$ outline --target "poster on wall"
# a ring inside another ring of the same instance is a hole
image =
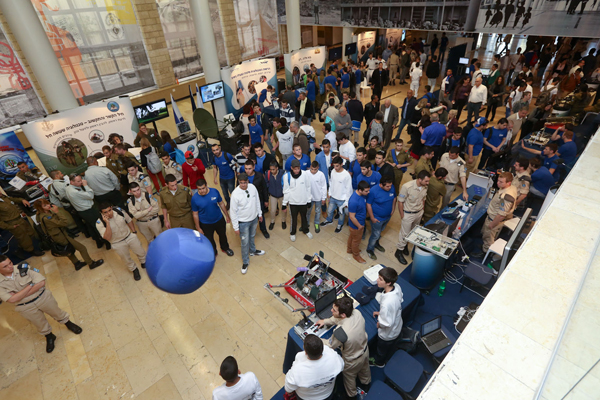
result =
[[[0,186],[3,188],[9,186],[9,182],[14,178],[19,171],[17,164],[24,161],[32,170],[35,166],[35,165],[27,153],[14,131],[11,130],[0,133]]]
[[[225,100],[228,113],[233,113],[237,119],[243,112],[244,106],[254,99],[258,99],[259,92],[257,90],[256,85],[263,83],[267,83],[277,90],[276,62],[274,58],[264,59],[247,61],[232,67],[225,68],[221,70],[221,76],[225,86]]]
[[[357,45],[357,52],[353,57],[355,62],[366,61],[368,58],[368,54],[374,51],[376,38],[376,31],[369,31],[358,34]]]
[[[305,74],[305,70],[310,69],[311,64],[314,64],[318,70],[326,67],[327,55],[327,50],[325,46],[321,46],[317,47],[307,48],[292,52],[284,55],[284,59],[286,78],[286,85],[291,86],[297,85],[303,78]]]
[[[109,144],[107,140],[111,133],[117,133],[123,136],[125,142],[133,143],[138,127],[138,123],[131,102],[129,98],[115,97],[107,100],[80,107],[56,114],[50,115],[45,118],[22,125],[23,131],[48,173],[54,170],[59,170],[66,174],[83,172],[87,167],[86,158],[102,151],[102,147]]]

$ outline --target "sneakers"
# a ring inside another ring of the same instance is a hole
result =
[[[403,254],[407,256],[410,254],[410,253],[408,249],[408,245],[406,245],[404,249],[402,251]]]
[[[138,281],[141,280],[141,276],[138,268],[137,268],[131,272],[133,272],[133,274],[134,280]]]
[[[255,250],[254,252],[250,252],[249,256],[261,256],[265,254],[266,252],[262,250]]]
[[[80,334],[82,332],[82,328],[69,320],[69,321],[66,322],[65,325],[69,330],[76,334]]]
[[[401,250],[397,249],[395,253],[395,256],[400,263],[406,266],[407,262],[403,255]]]
[[[320,233],[320,226],[319,224],[315,224],[315,233],[318,233],[316,234]]]
[[[379,368],[383,368],[385,367],[385,363],[382,364],[378,364],[375,360],[376,359],[372,357],[370,358],[369,359],[369,365],[372,366]]]
[[[243,264],[241,269],[241,273],[244,274],[246,274],[248,269],[248,264]]]
[[[338,226],[337,228],[336,226],[335,233],[337,233],[341,232],[342,228],[342,226]]]
[[[232,256],[234,256],[234,254],[233,250],[229,249],[228,249],[224,251],[223,250],[221,251],[231,257]]]
[[[376,243],[374,247],[377,250],[383,253],[384,251],[385,253],[385,248],[384,248],[379,244]]]
[[[375,260],[377,260],[377,256],[375,255],[373,251],[370,251],[368,250],[366,251],[370,259]]]
[[[287,228],[286,222],[282,222],[282,229],[284,230],[288,229]]]
[[[323,227],[327,226],[328,225],[332,224],[333,223],[326,220],[322,222],[321,222],[320,226]]]
[[[94,261],[89,267],[91,270],[96,268],[100,266],[104,263],[104,261],[103,259],[99,259],[99,260]]]
[[[270,237],[270,235],[267,230],[263,230],[265,231],[261,231],[266,239],[269,239]]]
[[[306,235],[309,239],[313,239],[313,235],[309,232],[307,232]]]
[[[296,236],[294,235],[290,235],[290,240],[293,242],[297,241],[296,240]]]

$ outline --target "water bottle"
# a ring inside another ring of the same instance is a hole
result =
[[[439,297],[443,296],[446,287],[446,283],[445,280],[441,280],[443,281],[441,282],[438,291],[438,295]]]
[[[455,229],[452,236],[454,238],[452,239],[458,240],[460,239],[462,232],[460,227],[459,227]],[[460,226],[460,223],[459,224]]]

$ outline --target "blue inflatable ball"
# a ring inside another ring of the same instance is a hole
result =
[[[203,285],[209,278],[213,270],[215,262],[214,250],[208,238],[196,231],[184,228],[172,228],[161,233],[155,240],[150,243],[147,254],[146,269],[151,282],[158,288],[166,292],[174,294],[185,294],[192,293]]]

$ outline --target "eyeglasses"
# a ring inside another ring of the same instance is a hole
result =
[[[251,197],[250,196],[248,190],[245,190],[246,194],[247,194],[247,198]]]

